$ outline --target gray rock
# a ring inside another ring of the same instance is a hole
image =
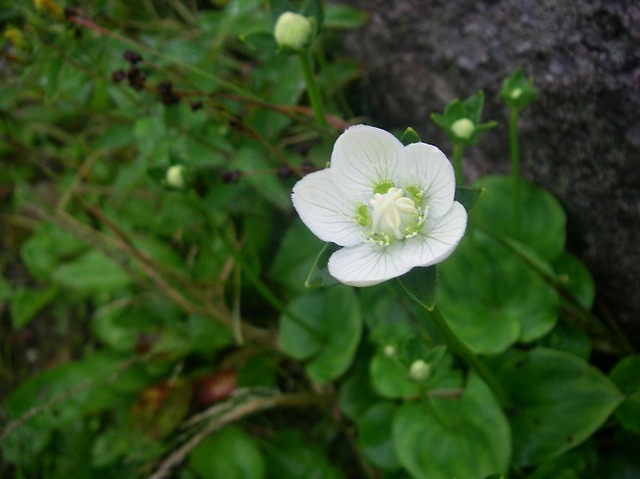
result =
[[[452,98],[465,98],[481,88],[487,97],[484,119],[497,119],[501,125],[483,138],[479,145],[467,151],[464,171],[470,180],[487,173],[506,172],[509,167],[505,109],[497,95],[503,79],[519,67],[533,80],[540,93],[538,101],[522,113],[521,130],[522,171],[525,177],[546,187],[559,197],[569,216],[569,249],[587,262],[597,281],[600,316],[610,315],[640,345],[640,52],[640,3],[635,0],[340,0],[371,12],[370,23],[360,31],[346,35],[343,41],[348,53],[365,64],[369,112],[376,124],[389,128],[415,127],[425,141],[444,146],[447,142],[428,117],[433,112],[440,112]]]

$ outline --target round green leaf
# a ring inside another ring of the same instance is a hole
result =
[[[268,274],[290,294],[302,294],[305,290],[305,281],[310,270],[314,264],[314,255],[317,255],[322,243],[301,221],[295,221],[284,235],[277,254]],[[324,267],[324,274],[329,275],[326,262],[318,268]]]
[[[453,255],[439,266],[440,287],[438,304],[453,330],[477,353],[494,354],[502,352],[517,341],[530,342],[548,333],[554,326],[558,317],[559,299],[557,293],[514,252],[485,234],[475,230],[469,230]]]
[[[379,395],[389,398],[404,398],[416,396],[419,392],[418,384],[409,377],[408,372],[408,368],[401,363],[397,358],[387,356],[381,351],[376,354],[372,359],[370,365],[370,373],[372,385],[374,389]]]
[[[595,298],[595,283],[589,271],[584,264],[577,258],[568,254],[564,254],[553,263],[557,278],[572,295],[581,306],[589,310],[592,306]]]
[[[634,355],[622,359],[613,369],[610,374],[610,378],[620,389],[626,396],[624,402],[615,410],[615,416],[625,428],[634,433],[640,435],[640,355]]]
[[[542,348],[527,351],[513,351],[491,361],[491,366],[511,401],[513,408],[510,418],[513,433],[514,451],[513,463],[521,465],[532,465],[554,458],[581,443],[595,432],[622,400],[621,394],[612,382],[598,370],[576,356],[565,352]]]
[[[286,479],[344,479],[342,472],[329,462],[323,445],[316,443],[308,443],[298,430],[284,430],[262,444],[266,454],[267,473],[269,478]],[[227,479],[223,475],[219,479]]]
[[[513,178],[509,176],[487,176],[476,182],[475,186],[485,187],[486,191],[480,205],[474,212],[473,219],[484,228],[501,237],[509,237],[531,247],[544,258],[551,261],[559,257],[564,250],[566,217],[562,208],[556,199],[549,193],[523,180],[519,181],[518,185],[519,191],[515,191]],[[516,218],[515,197],[519,197],[518,205],[520,213],[519,224]]]
[[[391,433],[391,428],[393,417],[397,408],[393,403],[387,402],[379,402],[368,409],[358,423],[358,442],[362,450],[364,455],[374,466],[386,469],[396,469],[400,467],[394,448]]]
[[[206,438],[193,450],[190,456],[190,463],[202,479],[260,479],[265,477],[265,466],[264,459],[253,439],[241,429],[237,427],[226,427],[214,435]]]
[[[379,399],[376,395],[371,386],[369,380],[368,372],[366,368],[357,368],[342,382],[339,392],[339,403],[341,411],[352,420],[356,420],[360,417]]]
[[[487,386],[475,375],[470,377],[463,395],[458,398],[431,398],[428,403],[406,403],[398,410],[393,423],[393,438],[399,462],[417,479],[476,479],[505,471],[508,467],[511,447],[509,425],[497,402]]]
[[[362,328],[362,318],[358,300],[353,289],[343,286],[336,286],[332,288],[311,292],[298,298],[289,304],[288,313],[284,313],[280,318],[280,343],[284,352],[299,360],[310,359],[305,369],[312,379],[320,383],[325,383],[341,375],[350,366],[360,339]]]

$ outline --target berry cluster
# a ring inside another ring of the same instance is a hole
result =
[[[118,83],[126,79],[131,87],[137,91],[144,89],[146,82],[146,75],[136,65],[143,60],[140,54],[131,50],[126,50],[123,54],[123,58],[130,63],[130,67],[126,71],[122,69],[117,70],[112,73],[112,80]]]

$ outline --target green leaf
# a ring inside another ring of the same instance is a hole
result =
[[[41,223],[34,235],[29,238],[21,249],[21,257],[32,275],[37,279],[42,280],[48,280],[61,261],[67,260],[87,248],[86,244],[67,232],[47,223]]]
[[[399,282],[410,297],[431,312],[435,306],[438,281],[437,271],[435,266],[430,267],[422,267],[414,268],[404,275],[399,278]]]
[[[536,464],[554,458],[583,442],[597,430],[623,399],[621,394],[612,382],[598,370],[576,356],[565,352],[542,348],[526,351],[511,351],[503,356],[494,358],[489,363],[511,401],[513,408],[510,418],[514,444],[513,463],[523,466]]]
[[[454,332],[477,353],[494,354],[502,352],[517,341],[530,342],[545,335],[554,327],[559,315],[559,300],[557,292],[510,250],[480,231],[469,229],[457,249],[451,257],[439,265],[440,290],[438,304]]]
[[[255,51],[272,52],[277,52],[278,46],[271,32],[259,31],[261,32],[254,32],[243,35],[240,38],[249,48]]]
[[[299,297],[288,305],[288,313],[281,314],[279,336],[282,350],[298,360],[310,360],[306,367],[306,371],[313,380],[320,383],[325,383],[341,375],[350,366],[360,339],[362,328],[362,317],[357,297],[351,288],[343,286],[311,292]]]
[[[417,479],[475,479],[507,470],[511,449],[509,425],[497,402],[488,387],[476,376],[472,374],[461,398],[431,398],[427,402],[406,403],[398,410],[393,423],[393,438],[397,455],[401,464]]]
[[[190,454],[189,459],[193,468],[202,479],[261,479],[265,477],[265,461],[253,438],[238,427],[226,427],[213,435],[206,437]]]
[[[478,204],[483,196],[486,189],[482,187],[472,187],[456,186],[454,199],[460,203],[464,206],[468,213],[475,209]]]
[[[131,283],[131,279],[121,268],[118,264],[97,250],[90,250],[72,262],[67,263],[59,267],[53,274],[53,281],[59,285],[73,290],[79,293],[88,295],[98,293],[112,292],[123,288],[127,286]]]
[[[418,384],[409,377],[408,371],[408,367],[403,364],[395,357],[386,355],[382,349],[372,359],[370,365],[370,370],[371,382],[374,389],[380,396],[392,399],[416,397],[420,392]]]
[[[394,448],[394,444],[392,438],[392,427],[393,417],[398,406],[390,402],[378,402],[367,410],[357,423],[358,429],[358,443],[364,455],[370,463],[377,467],[384,469],[398,469],[400,466]]]
[[[616,419],[628,430],[640,436],[640,355],[636,354],[625,358],[618,362],[609,375],[611,379],[626,396],[623,403],[616,409],[615,414]]]
[[[325,245],[318,255],[308,275],[304,285],[310,288],[321,288],[339,284],[339,281],[329,274],[328,263],[329,259],[334,252],[338,251],[341,247],[333,243],[326,243]]]
[[[278,433],[263,444],[266,455],[267,477],[276,479],[344,479],[343,473],[330,463],[322,446],[316,443],[308,443],[298,430],[286,430]]]
[[[553,265],[558,281],[572,294],[574,298],[581,306],[587,310],[591,308],[595,299],[595,283],[587,267],[577,258],[569,254],[565,253],[554,262]]]
[[[413,143],[417,143],[422,142],[417,132],[413,128],[409,127],[403,132],[400,138],[401,143],[406,146]]]
[[[326,5],[325,18],[325,27],[335,29],[355,29],[363,25],[369,19],[369,14],[366,12],[345,4],[335,4],[331,3]]]
[[[553,261],[560,257],[564,252],[566,219],[564,211],[556,199],[549,193],[523,180],[518,181],[520,221],[518,225],[514,205],[514,199],[516,195],[514,188],[514,179],[510,176],[488,176],[476,181],[475,186],[486,188],[481,206],[474,211],[473,221],[496,236],[512,238],[532,248],[546,260]]]
[[[341,411],[348,417],[355,421],[365,413],[373,404],[379,400],[371,386],[367,368],[360,367],[355,369],[346,379],[342,381],[339,391],[339,403]]]
[[[586,331],[577,325],[561,318],[554,328],[540,343],[541,346],[547,347],[568,352],[585,360],[589,359],[591,351],[590,339]]]
[[[20,329],[27,325],[40,311],[55,299],[60,290],[55,286],[50,286],[42,290],[31,289],[17,289],[11,299],[11,309],[12,325],[14,329]]]
[[[290,294],[302,294],[305,290],[305,286],[314,287],[305,283],[311,271],[320,274],[320,269],[311,269],[316,263],[314,259],[322,243],[301,221],[297,220],[289,227],[283,237],[272,265],[268,274]],[[328,274],[327,265],[325,261],[323,275],[316,282],[337,281]]]

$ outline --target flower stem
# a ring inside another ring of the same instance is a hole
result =
[[[453,150],[453,163],[455,172],[456,184],[458,186],[463,186],[464,180],[462,161],[463,156],[464,146],[456,143],[454,143]]]
[[[511,110],[509,120],[509,129],[510,151],[513,185],[513,209],[514,215],[513,219],[515,227],[516,234],[519,234],[521,219],[521,192],[520,181],[521,183],[520,172],[519,141],[518,134],[518,126],[519,110],[515,108]]]
[[[503,390],[497,379],[478,357],[475,353],[471,351],[465,343],[461,340],[458,337],[448,324],[446,319],[436,306],[431,312],[432,323],[435,327],[438,333],[449,349],[458,356],[471,368],[472,368],[491,389],[497,399],[503,407],[509,406],[509,400]]]
[[[308,51],[304,51],[299,54],[299,56],[306,84],[308,96],[318,125],[324,128],[328,126],[323,102],[313,71],[311,64],[310,55]]]

